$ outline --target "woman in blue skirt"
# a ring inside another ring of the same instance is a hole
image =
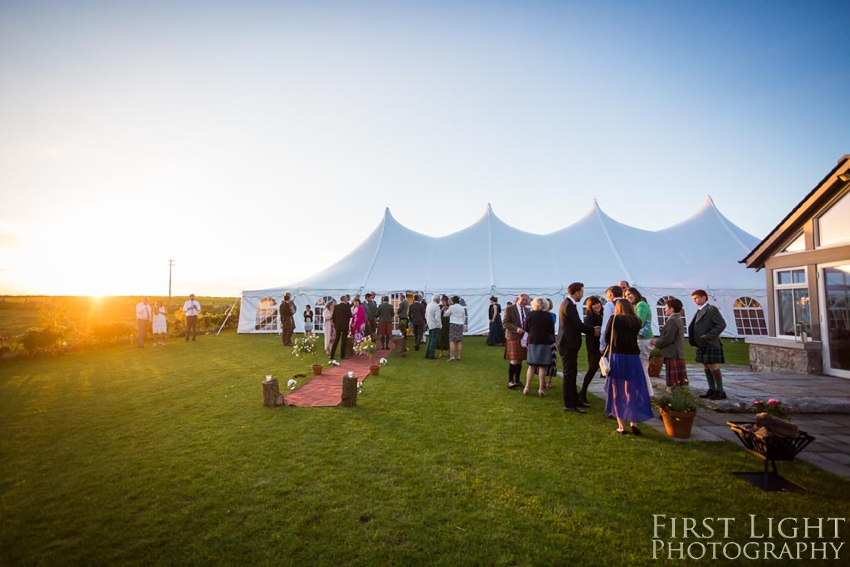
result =
[[[611,369],[605,381],[606,398],[606,412],[614,415],[618,423],[617,434],[628,434],[625,423],[629,422],[631,432],[636,435],[642,434],[636,424],[648,420],[653,417],[648,389],[640,357],[640,350],[638,344],[638,335],[642,325],[641,319],[637,316],[633,307],[628,301],[617,301],[613,316],[609,321],[605,331],[605,335],[610,349],[610,356]]]

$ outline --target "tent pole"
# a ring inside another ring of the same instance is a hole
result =
[[[226,316],[216,335],[217,336],[219,336],[223,328],[227,322],[232,312],[239,300],[240,299],[236,299],[236,300],[226,312]]]

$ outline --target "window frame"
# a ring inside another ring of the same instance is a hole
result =
[[[773,288],[775,312],[775,330],[777,338],[793,338],[797,336],[796,329],[800,323],[807,325],[806,331],[811,335],[811,297],[806,266],[794,266],[773,270]],[[793,331],[789,333],[782,330],[782,323],[781,294],[785,291],[792,291],[793,309],[791,310]],[[802,309],[804,314],[808,314],[808,322],[798,320],[797,306],[798,300],[795,291],[804,290],[806,294],[805,299],[805,304]],[[779,283],[780,277],[784,273],[790,274],[791,283]],[[803,282],[794,282],[795,272],[802,272]]]

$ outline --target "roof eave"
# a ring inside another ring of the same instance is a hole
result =
[[[850,167],[850,154],[846,154],[839,159],[837,164],[786,216],[746,257],[738,262],[745,264],[747,268],[762,269],[767,261],[787,239],[800,230],[810,216],[826,204],[838,190],[843,189],[847,182],[840,180],[839,176],[846,173]]]

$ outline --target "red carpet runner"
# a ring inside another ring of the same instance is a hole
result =
[[[285,404],[300,407],[312,407],[335,406],[341,404],[342,379],[351,370],[360,382],[369,375],[369,368],[371,364],[370,357],[356,355],[350,358],[340,361],[341,366],[325,366],[322,374],[311,379],[284,397]],[[390,350],[379,350],[375,356],[376,363],[380,358],[388,356]],[[302,381],[309,378],[301,378]],[[281,382],[282,386],[286,382]]]

